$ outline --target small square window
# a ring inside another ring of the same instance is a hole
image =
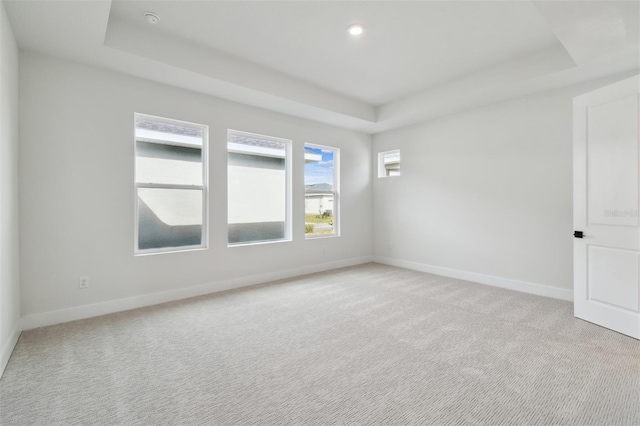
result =
[[[391,177],[400,176],[400,164],[401,158],[399,149],[388,151],[378,153],[378,178],[387,177]]]

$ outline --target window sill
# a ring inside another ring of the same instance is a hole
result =
[[[134,252],[134,257],[150,256],[154,255],[169,254],[180,253],[200,251],[208,250],[208,247],[205,246],[192,247],[181,249],[175,248],[177,249],[159,250],[150,250],[140,251]]]
[[[244,242],[228,244],[227,247],[230,248],[237,247],[252,246],[263,245],[274,244],[291,242],[293,240],[291,239],[279,239],[279,240],[257,241],[248,242]]]
[[[333,234],[312,235],[306,236],[308,235],[305,235],[305,239],[308,240],[323,239],[340,237],[340,234],[333,233]]]

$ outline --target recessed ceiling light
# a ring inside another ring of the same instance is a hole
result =
[[[145,12],[144,16],[146,20],[148,23],[153,25],[158,24],[160,20],[159,16],[154,13],[150,12]]]
[[[363,25],[359,24],[352,24],[354,25],[350,25],[347,29],[348,33],[354,36],[357,36],[362,34],[364,30],[364,29]]]

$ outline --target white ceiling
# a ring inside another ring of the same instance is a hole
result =
[[[601,76],[636,71],[640,68],[639,49],[640,3],[636,1],[385,1],[301,1],[295,2],[249,1],[29,1],[3,0],[20,48],[94,65],[260,107],[372,133],[475,107]],[[357,39],[346,34],[346,26],[356,22],[364,24],[366,32]],[[162,19],[156,27],[145,23],[144,11],[153,11]]]
[[[111,19],[121,19],[148,31],[149,26],[141,17],[150,9],[162,18],[156,29],[294,76],[369,104],[380,105],[484,68],[559,43],[531,2],[488,3],[443,2],[197,2],[115,1],[111,10]],[[366,33],[359,37],[350,36],[345,29],[354,22],[365,25]]]

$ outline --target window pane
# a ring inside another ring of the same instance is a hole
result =
[[[331,235],[335,233],[335,221],[337,210],[336,196],[337,190],[337,185],[335,169],[336,149],[306,145],[305,152],[305,236]]]
[[[135,123],[135,162],[137,230],[136,252],[145,252],[174,251],[183,248],[206,247],[206,215],[207,183],[205,179],[207,172],[207,126],[145,115],[136,113],[134,117]]]
[[[287,239],[287,192],[286,143],[282,140],[229,131],[228,143],[228,242],[232,244]]]
[[[139,188],[138,193],[139,212],[138,221],[138,246],[139,250],[187,246],[197,246],[202,244],[203,208],[203,191],[198,189],[173,189]]]
[[[161,141],[166,141],[175,144],[179,144],[187,146],[202,147],[204,138],[204,130],[200,127],[183,125],[179,123],[173,123],[162,119],[149,117],[137,116],[135,122],[135,135],[137,140],[144,139],[151,139]]]
[[[136,179],[138,183],[172,184],[189,185],[203,185],[202,149],[180,146],[176,146],[140,141],[136,143],[137,156],[136,163]]]
[[[391,151],[381,152],[378,155],[379,170],[378,177],[387,177],[400,176],[400,150],[395,150]]]

